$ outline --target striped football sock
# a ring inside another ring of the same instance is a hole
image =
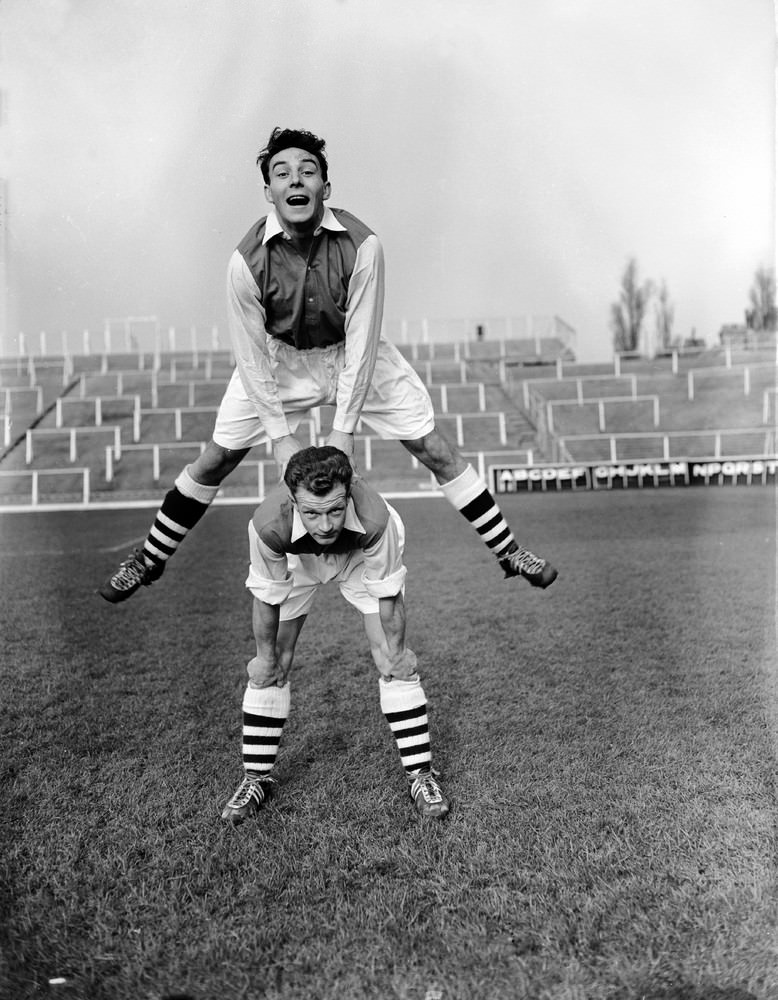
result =
[[[249,684],[245,691],[243,701],[243,741],[242,748],[244,771],[253,775],[262,775],[269,774],[275,764],[283,728],[290,711],[290,685],[288,681],[283,687],[273,686],[258,689]]]
[[[486,485],[471,464],[466,469],[457,477],[449,482],[440,484],[440,488],[446,498],[473,526],[487,547],[499,559],[503,559],[518,546],[500,509]]]
[[[219,486],[206,486],[196,482],[185,468],[175,481],[174,486],[166,495],[143,546],[142,554],[145,562],[151,568],[160,567],[160,573],[166,562],[175,552],[188,533],[205,513],[218,491]]]
[[[407,774],[415,774],[423,770],[429,770],[431,765],[431,754],[427,710],[427,700],[418,676],[411,680],[400,680],[395,678],[388,682],[380,677],[379,682],[381,708],[387,720],[397,743],[403,765]]]

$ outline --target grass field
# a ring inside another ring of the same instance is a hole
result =
[[[778,998],[778,906],[775,493],[768,487],[506,496],[502,506],[521,538],[560,567],[560,580],[545,593],[505,580],[464,522],[440,499],[396,501],[407,527],[409,642],[417,652],[430,704],[433,751],[453,807],[447,821],[423,825],[412,809],[394,746],[378,706],[377,683],[359,622],[334,589],[325,591],[302,633],[293,681],[292,714],[281,743],[278,796],[255,820],[235,830],[221,825],[219,811],[240,777],[240,703],[252,642],[249,595],[245,592],[247,507],[216,507],[181,549],[160,583],[115,608],[95,597],[93,587],[145,531],[152,511],[0,514],[2,753],[0,998],[267,1000],[740,1000]]]

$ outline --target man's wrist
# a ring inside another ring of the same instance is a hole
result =
[[[357,420],[355,419],[352,426],[345,426],[339,425],[341,422],[336,414],[335,418],[333,419],[332,432],[353,437],[355,431]],[[348,420],[348,424],[352,424],[352,421]]]

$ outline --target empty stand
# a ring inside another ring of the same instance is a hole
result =
[[[400,348],[428,386],[439,426],[485,477],[492,466],[551,461],[637,461],[775,454],[776,378],[771,356],[730,350],[675,352],[649,360],[622,355],[605,364],[575,364],[563,339],[493,323],[485,323],[483,338],[401,344]],[[43,503],[46,497],[69,497],[68,502],[117,497],[154,496],[200,453],[211,436],[216,411],[235,365],[230,351],[199,349],[163,351],[139,350],[14,359],[0,364],[0,412],[4,448],[0,470],[0,500],[19,494],[30,503]],[[355,443],[357,465],[383,490],[425,490],[437,483],[399,442],[380,439],[364,421],[359,421]],[[268,440],[259,444],[223,484],[221,496],[255,498],[279,478]],[[297,431],[303,444],[323,442],[332,427],[333,406],[316,409]]]

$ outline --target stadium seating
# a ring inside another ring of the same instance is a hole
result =
[[[57,381],[56,394],[46,394],[24,361],[10,363],[1,387],[20,399],[17,388],[34,399],[34,412],[28,413],[22,436],[14,442],[9,432],[0,472],[0,499],[5,503],[70,499],[81,503],[86,494],[93,500],[152,495],[205,447],[224,385],[232,370],[228,353],[202,352],[170,355],[126,354],[76,357],[51,366]],[[531,454],[532,428],[498,386],[493,370],[488,380],[471,378],[467,362],[452,360],[463,353],[459,344],[441,346],[438,358],[418,363],[423,376],[427,374],[441,425],[485,474],[491,453],[509,455],[511,461],[526,461]],[[357,462],[382,489],[427,490],[436,486],[433,478],[399,443],[380,439],[366,424],[360,423],[356,439]],[[252,451],[221,489],[224,497],[256,496],[277,475],[267,441]],[[323,407],[298,429],[298,436],[307,443],[323,441],[331,426],[333,407]]]
[[[539,428],[539,445],[552,461],[628,461],[699,457],[775,456],[775,427],[776,369],[774,351],[735,358],[730,350],[713,350],[682,358],[671,356],[644,361],[633,359],[613,365],[610,371],[564,365],[555,376],[523,380],[520,389],[525,407]],[[519,391],[514,379],[513,390]]]
[[[398,345],[429,387],[440,427],[486,476],[490,465],[542,462],[628,461],[710,456],[775,454],[776,375],[774,352],[738,351],[729,346],[714,351],[676,352],[649,360],[619,355],[606,364],[576,364],[566,343],[553,338],[489,337],[485,339]],[[69,357],[7,359],[0,367],[0,414],[4,438],[0,467],[0,503],[43,503],[49,498],[77,502],[153,496],[203,450],[212,430],[214,416],[234,364],[229,350],[107,353]],[[357,463],[382,490],[434,489],[436,481],[399,443],[382,440],[361,420],[356,435]],[[268,441],[261,443],[221,487],[224,498],[256,497],[277,475]],[[297,432],[305,443],[323,442],[331,426],[333,407],[320,407]]]

